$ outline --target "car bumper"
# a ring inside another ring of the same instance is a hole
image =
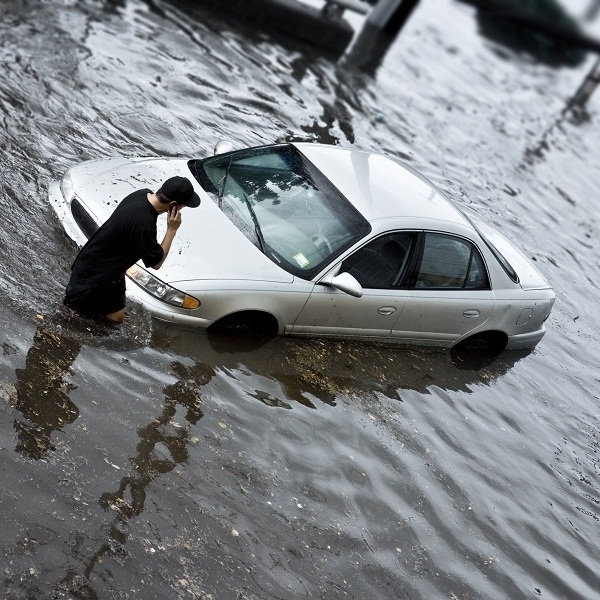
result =
[[[48,197],[49,203],[60,223],[67,235],[77,246],[81,247],[86,243],[87,239],[77,224],[73,216],[70,208],[70,204],[66,202],[60,189],[59,181],[55,181],[50,184],[48,191]]]
[[[153,317],[161,321],[206,328],[212,324],[212,321],[201,318],[193,314],[194,311],[190,310],[176,308],[158,300],[149,294],[128,278],[126,278],[126,294],[128,299],[135,301],[143,305]]]
[[[536,331],[520,334],[511,335],[508,338],[506,349],[508,350],[525,349],[532,348],[538,344],[546,333],[546,329],[543,324],[542,328]]]

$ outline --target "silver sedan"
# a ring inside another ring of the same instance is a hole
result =
[[[499,348],[532,348],[542,339],[555,296],[549,283],[529,259],[504,236],[475,213],[452,202],[428,180],[397,159],[380,154],[312,143],[293,143],[221,152],[204,159],[122,158],[86,162],[70,169],[61,181],[50,184],[49,201],[69,237],[81,247],[124,197],[138,188],[157,189],[165,178],[180,174],[191,179],[202,200],[199,208],[185,211],[183,223],[159,278],[138,264],[128,270],[127,296],[142,303],[159,320],[214,329],[252,329],[267,333],[373,339],[450,348],[468,340]]]

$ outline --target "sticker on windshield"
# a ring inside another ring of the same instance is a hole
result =
[[[310,262],[303,253],[299,252],[293,257],[302,269],[303,268],[304,268],[310,264]]]

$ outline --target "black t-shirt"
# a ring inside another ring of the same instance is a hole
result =
[[[79,253],[72,267],[70,286],[73,291],[80,294],[90,293],[123,275],[128,268],[141,259],[148,268],[159,263],[163,257],[163,249],[157,241],[157,231],[156,224],[158,213],[146,197],[152,190],[144,189],[132,193],[123,199],[110,217],[87,242]]]

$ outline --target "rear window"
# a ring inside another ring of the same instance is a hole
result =
[[[489,223],[474,211],[470,208],[461,206],[460,210],[475,229],[507,275],[514,283],[519,283],[519,277],[517,273],[503,253],[498,250],[498,245],[507,247],[507,243],[510,247],[512,245]]]

